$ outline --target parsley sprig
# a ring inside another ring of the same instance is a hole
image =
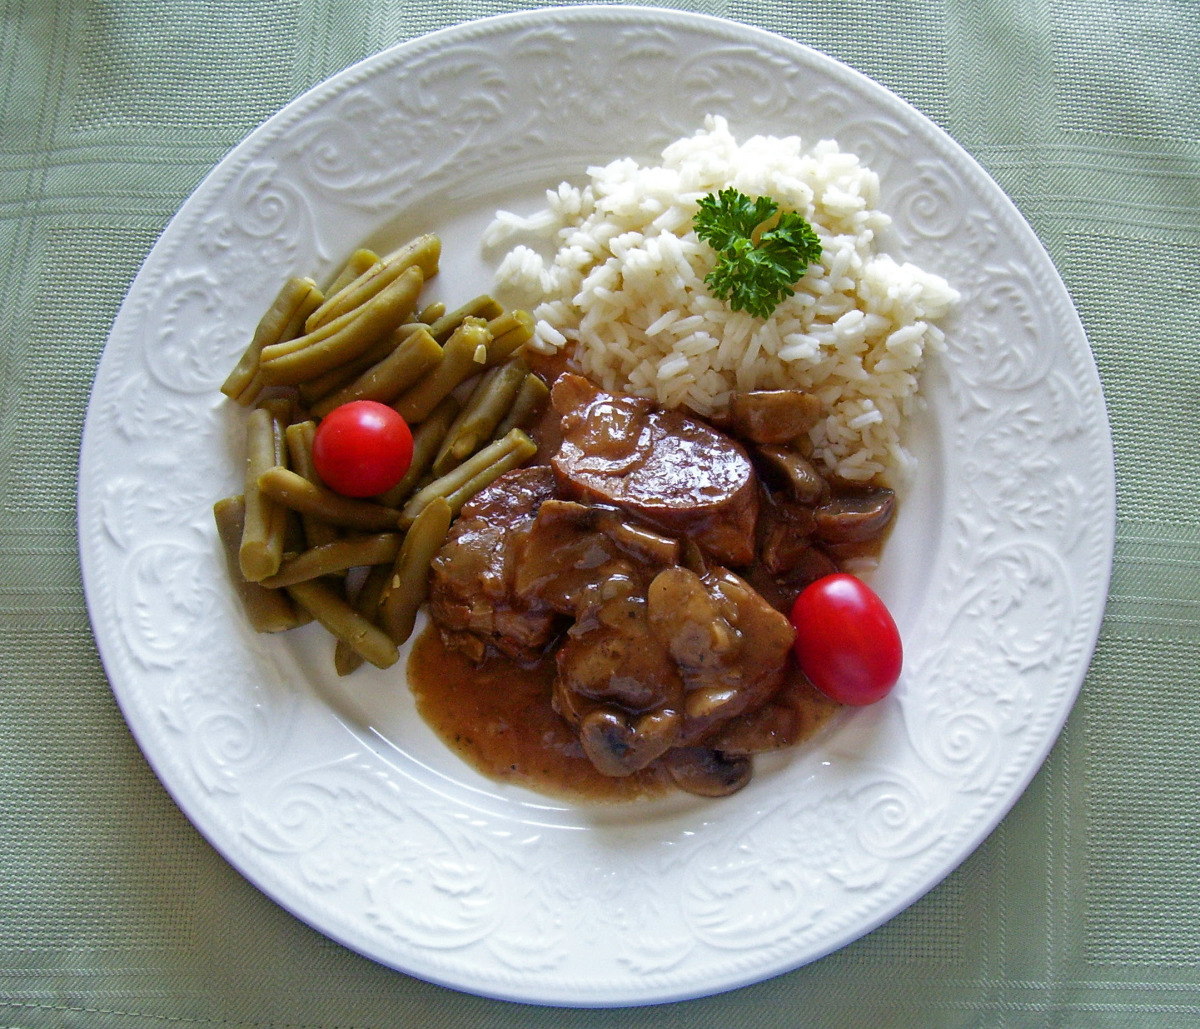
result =
[[[795,294],[794,285],[803,275],[809,264],[819,260],[822,250],[819,240],[809,223],[797,212],[779,212],[779,206],[772,198],[763,196],[753,199],[733,188],[728,188],[702,198],[693,221],[699,239],[709,243],[718,254],[718,263],[705,280],[716,298],[726,302],[733,311],[745,311],[756,317],[768,318],[780,302]],[[756,236],[756,231],[778,215],[778,219]]]

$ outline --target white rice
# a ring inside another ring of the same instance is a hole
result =
[[[722,117],[709,116],[702,131],[668,145],[659,166],[645,167],[626,157],[588,170],[589,183],[581,188],[564,183],[547,193],[547,208],[527,218],[500,211],[483,238],[486,249],[511,247],[497,270],[496,292],[509,304],[531,308],[537,321],[533,346],[548,354],[568,346],[575,366],[605,388],[648,396],[664,406],[685,406],[705,416],[722,412],[734,390],[800,388],[819,395],[828,414],[811,432],[814,454],[828,469],[850,480],[896,482],[911,468],[912,458],[902,445],[902,427],[918,403],[919,372],[925,355],[944,348],[944,334],[934,323],[956,303],[959,294],[942,278],[876,250],[876,236],[891,220],[878,208],[879,178],[833,141],[822,141],[806,151],[798,137],[753,137],[738,145]],[[766,321],[731,309],[711,296],[703,280],[715,264],[716,254],[691,231],[699,199],[729,185],[750,196],[766,195],[808,219],[823,245],[822,259],[810,267],[790,297]]]

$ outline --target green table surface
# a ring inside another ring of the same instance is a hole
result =
[[[1027,792],[980,848],[930,894],[868,937],[808,967],[725,995],[655,1008],[580,1011],[517,1005],[456,993],[384,968],[320,936],[243,880],[188,822],[152,773],[123,722],[98,658],[81,589],[74,515],[78,447],[91,380],[118,305],[161,230],[203,176],[249,131],[295,96],[357,59],[442,26],[520,8],[509,0],[172,0],[2,0],[0,10],[0,1025],[8,1027],[553,1027],[1051,1027],[1200,1026],[1200,517],[1197,506],[1200,443],[1200,5],[1188,0],[681,0],[673,5],[762,27],[827,52],[889,87],[946,129],[997,179],[1044,242],[1076,303],[1102,377],[1117,461],[1119,526],[1110,595],[1096,653],[1065,731]]]

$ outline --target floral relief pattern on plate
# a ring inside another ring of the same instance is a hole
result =
[[[126,719],[154,769],[190,818],[240,871],[303,920],[375,960],[452,987],[538,1004],[613,1005],[677,1000],[732,988],[799,966],[856,939],[922,895],[967,856],[1015,801],[1048,752],[1074,700],[1099,628],[1112,550],[1113,486],[1107,419],[1087,341],[1048,256],[1000,190],[943,132],[885,90],[832,60],[776,36],[708,17],[632,8],[582,7],[504,16],[425,36],[354,66],[291,103],[232,152],[186,202],[144,264],[110,333],[89,409],[80,469],[79,530],[87,599],[102,657]],[[836,139],[881,173],[890,251],[944,274],[963,294],[942,360],[929,379],[920,469],[876,577],[905,634],[908,665],[894,697],[871,709],[844,713],[811,745],[763,760],[749,788],[722,802],[672,798],[595,812],[487,783],[442,748],[417,716],[400,674],[365,669],[339,682],[315,628],[258,638],[237,617],[208,511],[214,499],[238,491],[243,416],[215,392],[281,280],[292,274],[326,275],[364,240],[393,245],[417,231],[446,230],[444,268],[432,285],[458,301],[491,285],[476,240],[491,211],[505,205],[537,207],[545,189],[625,153],[647,158],[712,113],[725,115],[739,137],[758,132]]]

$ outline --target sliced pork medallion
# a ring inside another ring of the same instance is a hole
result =
[[[554,687],[554,707],[576,730],[585,753],[599,771],[610,776],[626,776],[645,768],[673,744],[681,721],[682,683],[671,656],[646,628],[646,588],[656,572],[679,561],[682,549],[677,541],[635,523],[620,509],[556,499],[544,500],[524,540],[514,582],[515,594],[532,606],[548,608],[575,619],[556,655],[558,673]]]
[[[550,499],[543,501],[523,543],[513,582],[516,595],[533,606],[540,606],[577,618],[598,601],[613,580],[629,579],[642,586],[659,568],[679,562],[682,549],[678,541],[632,522],[628,516],[616,508],[580,504],[570,500]]]
[[[577,729],[585,752],[599,770],[607,775],[629,775],[678,747],[690,749],[703,744],[719,727],[769,699],[781,686],[793,637],[791,625],[739,577],[720,567],[698,573],[679,565],[667,565],[647,583],[645,573],[615,574],[591,598],[558,651],[554,701],[557,710]],[[700,752],[668,762],[671,773],[683,789],[710,795],[738,788],[748,777],[748,768],[735,767],[719,755],[702,756]]]
[[[557,629],[555,612],[547,606],[516,595],[513,581],[522,543],[533,524],[541,502],[555,495],[554,475],[543,465],[507,472],[469,501],[452,527],[448,539],[432,562],[430,586],[430,610],[448,645],[464,651],[477,660],[482,660],[489,644],[501,652],[519,659],[535,657],[553,639]]]
[[[675,745],[682,722],[683,685],[678,669],[667,648],[648,631],[646,598],[637,580],[614,577],[572,627],[557,654],[558,675],[554,687],[554,707],[577,731],[585,754],[602,774],[623,777],[646,767]]]
[[[678,566],[662,570],[651,583],[647,595],[647,620],[653,636],[668,649],[684,682],[685,695],[679,745],[691,745],[707,739],[715,727],[768,700],[781,685],[795,633],[789,621],[757,593],[747,582],[724,568],[712,567],[700,573]]]
[[[720,563],[738,568],[750,563],[754,558],[755,528],[759,502],[755,469],[742,445],[708,425],[675,411],[656,410],[649,401],[628,395],[607,393],[582,377],[567,372],[555,380],[550,400],[562,420],[563,441],[550,463],[563,492],[579,500],[614,505],[672,535],[688,537]]]

